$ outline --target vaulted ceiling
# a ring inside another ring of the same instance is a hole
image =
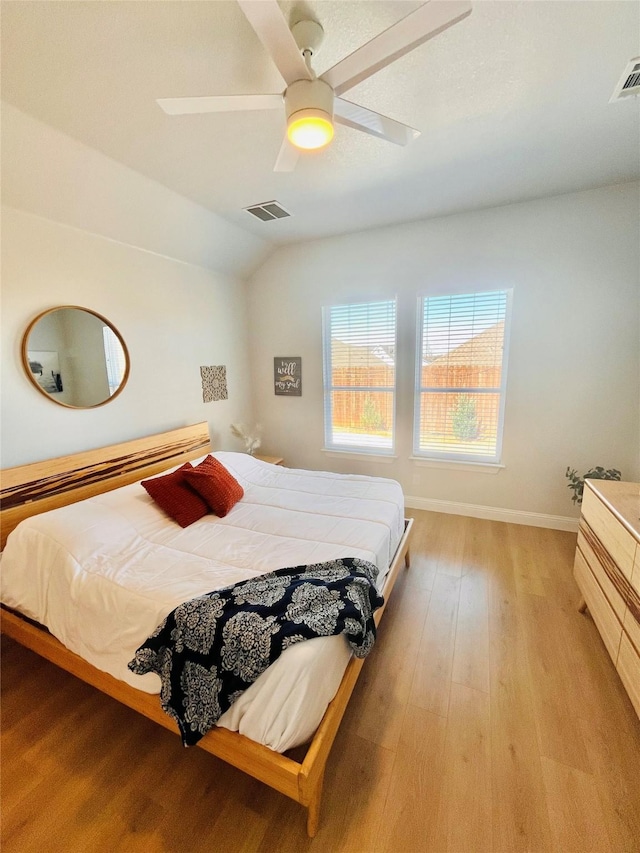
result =
[[[623,1],[477,0],[469,17],[350,90],[348,98],[419,129],[422,135],[405,149],[341,126],[329,149],[302,157],[294,173],[272,172],[284,130],[284,112],[261,112],[168,116],[156,105],[156,98],[226,94],[282,92],[283,80],[235,0],[167,0],[64,2],[2,0],[2,96],[7,102],[272,242],[284,243],[620,182],[640,178],[640,98],[609,104],[609,98],[629,59],[640,54],[640,3]],[[307,0],[279,4],[291,24],[309,16],[321,22],[326,37],[313,65],[318,74],[421,4],[410,0]],[[276,199],[293,214],[292,218],[262,224],[242,210],[250,204]]]

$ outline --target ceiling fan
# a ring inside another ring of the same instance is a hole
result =
[[[311,20],[299,21],[290,30],[276,0],[236,0],[287,84],[283,94],[230,95],[157,99],[157,103],[168,114],[177,115],[245,110],[281,109],[284,101],[287,124],[287,131],[275,164],[274,171],[293,171],[300,151],[321,148],[329,143],[333,137],[335,122],[403,146],[419,136],[420,131],[341,98],[346,91],[470,14],[472,5],[466,0],[430,0],[340,61],[318,78],[311,69],[311,58],[321,44],[324,33],[320,24]]]

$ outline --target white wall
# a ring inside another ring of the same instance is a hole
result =
[[[640,476],[640,329],[639,184],[628,184],[285,247],[274,254],[250,279],[248,294],[255,413],[264,426],[264,451],[285,455],[288,465],[377,474],[397,478],[414,504],[431,499],[565,517],[575,515],[564,475],[568,464],[584,471],[595,465],[620,468],[627,480]],[[420,467],[410,461],[417,295],[424,294],[513,287],[514,292],[502,469],[497,475]],[[334,302],[389,297],[397,294],[399,311],[397,460],[390,464],[335,458],[323,453],[321,307]],[[273,357],[301,355],[303,392],[300,398],[276,397],[273,392]]]
[[[7,105],[3,107],[2,312],[2,332],[1,467],[9,467],[128,439],[204,420],[208,421],[215,447],[239,448],[229,431],[230,422],[251,419],[245,291],[242,282],[243,272],[265,255],[266,244],[165,188]],[[83,411],[62,408],[40,394],[25,377],[20,356],[21,337],[29,322],[41,311],[62,304],[77,304],[106,316],[122,334],[132,359],[129,382],[120,395],[101,408]],[[227,365],[229,400],[202,404],[200,365]]]
[[[20,211],[3,208],[1,464],[3,468],[91,448],[205,420],[208,424],[216,447],[237,447],[228,430],[231,422],[251,417],[244,288],[238,281],[199,267],[145,252]],[[132,363],[129,381],[118,397],[100,408],[85,410],[66,409],[48,400],[31,385],[22,368],[20,346],[23,331],[37,313],[56,304],[77,304],[108,317],[126,341]],[[199,367],[218,364],[227,365],[229,400],[203,404]]]
[[[266,242],[135,171],[20,111],[6,102],[2,102],[2,204],[20,209],[165,256],[181,260],[223,273],[244,277],[270,252]]]

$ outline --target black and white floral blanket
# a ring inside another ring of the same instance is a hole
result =
[[[243,692],[292,644],[315,637],[344,634],[356,657],[366,657],[375,642],[374,611],[384,604],[374,585],[378,572],[376,565],[357,558],[343,558],[318,564],[279,570],[193,599],[178,606],[138,650],[127,667],[136,674],[157,673],[162,680],[161,695],[162,708],[179,724],[184,746],[195,744]]]

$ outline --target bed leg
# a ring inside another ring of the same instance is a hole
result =
[[[584,598],[585,597],[582,597],[578,605],[578,612],[583,613],[585,612],[587,608],[587,604]]]
[[[405,554],[405,568],[409,568],[411,563],[410,562],[410,552],[408,548]]]
[[[317,833],[319,826],[320,809],[324,776],[324,772],[318,782],[308,806],[307,821],[307,833],[309,838],[313,838]]]

